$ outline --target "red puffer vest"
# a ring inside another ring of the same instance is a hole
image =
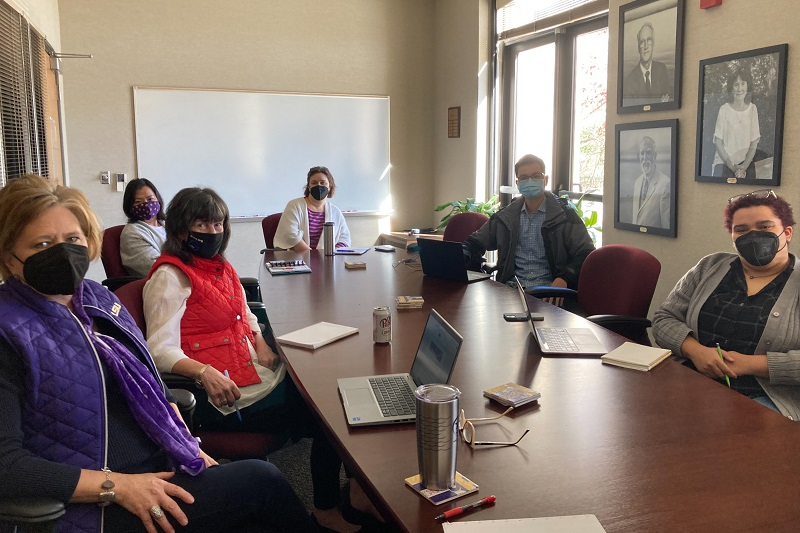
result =
[[[175,265],[187,275],[192,285],[192,292],[187,301],[186,310],[181,321],[181,348],[188,357],[204,364],[209,364],[221,372],[228,370],[230,377],[239,387],[260,383],[260,379],[253,365],[247,340],[255,347],[255,338],[244,313],[245,306],[244,295],[237,275],[230,263],[216,259],[209,260],[194,256],[194,265],[187,265],[175,256],[162,254],[151,269],[151,274],[162,264]]]

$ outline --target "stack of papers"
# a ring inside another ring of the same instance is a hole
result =
[[[506,384],[491,388],[484,391],[484,396],[494,400],[505,406],[516,407],[538,400],[541,396],[539,392],[514,383],[506,383]]]
[[[423,307],[424,301],[423,297],[419,296],[397,296],[396,299],[397,309],[418,309]]]
[[[648,371],[656,366],[670,355],[671,351],[656,347],[645,346],[630,342],[626,342],[620,346],[600,358],[605,363],[636,370],[643,371]]]

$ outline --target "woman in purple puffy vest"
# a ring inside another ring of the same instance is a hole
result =
[[[281,472],[265,461],[241,461],[221,466],[201,451],[182,421],[172,398],[157,375],[145,341],[135,323],[113,294],[95,282],[84,279],[90,261],[98,257],[102,237],[99,223],[81,191],[52,184],[37,175],[14,179],[0,191],[0,312],[0,461],[0,497],[48,497],[66,502],[67,513],[58,521],[57,532],[196,531],[314,531],[313,522]]]

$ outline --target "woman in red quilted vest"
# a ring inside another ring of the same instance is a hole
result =
[[[237,274],[224,255],[231,233],[229,211],[224,201],[211,189],[187,188],[178,192],[168,206],[166,228],[167,238],[160,257],[153,266],[143,292],[147,339],[159,371],[175,373],[195,380],[206,392],[207,398],[198,397],[194,420],[199,426],[212,431],[275,431],[284,428],[291,430],[295,436],[315,436],[311,454],[311,471],[314,488],[315,519],[322,525],[338,531],[358,531],[358,527],[344,520],[338,510],[340,459],[327,441],[313,425],[305,403],[297,391],[278,356],[266,343],[255,317],[248,308],[244,291]]]

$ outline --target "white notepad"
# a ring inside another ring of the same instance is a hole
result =
[[[276,338],[279,343],[311,349],[315,349],[358,332],[358,328],[349,326],[341,325],[325,322],[320,322],[313,325],[280,336]]]
[[[620,346],[603,356],[602,355],[601,360],[606,363],[626,368],[643,371],[647,371],[655,367],[670,355],[671,351],[656,347],[645,346],[630,342],[626,342]]]
[[[494,533],[500,531],[504,533],[605,533],[605,530],[597,519],[595,515],[576,515],[568,516],[516,519],[477,521],[443,522],[443,532],[448,533]]]

